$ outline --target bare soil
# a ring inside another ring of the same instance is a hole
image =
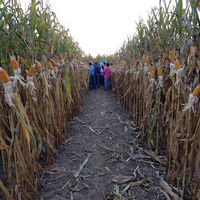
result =
[[[164,169],[157,163],[144,153],[145,144],[141,143],[133,123],[129,119],[128,114],[118,102],[114,95],[109,91],[99,89],[89,93],[85,100],[85,103],[80,112],[70,123],[69,128],[69,138],[60,149],[58,157],[52,165],[50,165],[43,178],[44,186],[41,191],[41,199],[48,200],[120,200],[124,199],[145,200],[161,200],[166,199],[160,191],[159,181],[155,173],[164,174]]]

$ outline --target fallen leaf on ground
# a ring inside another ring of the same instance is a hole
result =
[[[144,178],[144,179],[134,182],[130,184],[131,187],[136,186],[142,186],[146,184],[147,183],[151,182],[151,178]]]
[[[66,172],[66,169],[63,167],[54,167],[56,168],[49,169],[47,172],[47,173],[54,174]]]
[[[122,198],[120,197],[116,197],[112,200],[122,200]]]
[[[128,127],[126,125],[124,128],[124,132],[127,132],[128,131]]]
[[[118,175],[120,176],[116,176],[112,179],[112,183],[113,182],[121,184],[131,181],[134,177],[132,176],[128,176]]]

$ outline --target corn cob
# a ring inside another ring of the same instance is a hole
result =
[[[33,77],[36,71],[35,66],[36,68],[36,64],[33,64],[30,68],[28,72],[28,75],[29,77]]]
[[[137,63],[135,58],[133,56],[131,63],[133,67],[137,67],[136,66]]]
[[[143,64],[145,63],[146,59],[146,55],[145,54],[142,56],[142,60]]]
[[[174,65],[176,70],[180,69],[181,67],[181,65],[178,59],[175,61],[174,60]]]
[[[164,52],[162,55],[162,63],[164,63],[166,59],[166,54]]]
[[[153,71],[153,69],[152,65],[148,65],[148,68],[149,72]]]
[[[69,54],[68,56],[68,60],[71,61],[72,61],[74,57],[73,54]]]
[[[194,90],[193,89],[192,95],[197,97],[198,96],[200,95],[200,84],[198,85],[197,86]]]
[[[8,84],[6,83],[10,82],[10,78],[4,69],[0,68],[0,78],[4,84]]]
[[[35,66],[38,70],[42,68],[42,65],[39,61],[35,60],[35,62],[36,66]]]
[[[161,66],[160,65],[157,69],[158,76],[163,76],[163,71]]]
[[[149,73],[152,79],[153,78],[154,80],[155,76],[155,72],[151,64],[150,66],[149,64],[148,69]]]
[[[54,68],[53,64],[50,62],[49,63],[49,68],[51,72]]]
[[[58,64],[54,59],[50,59],[50,61],[53,66],[54,67],[58,66]]]
[[[10,59],[10,63],[12,67],[13,70],[18,70],[19,66],[19,65],[15,57],[13,56],[11,56]]]
[[[185,105],[183,109],[183,111],[185,111],[193,107],[195,103],[199,102],[198,101],[198,97],[200,94],[200,85],[199,83],[189,96],[188,103],[186,104]]]
[[[145,63],[149,64],[150,63],[151,57],[147,55],[145,61]]]
[[[150,72],[151,76],[151,78],[153,78],[154,80],[155,76],[155,71],[154,70]]]
[[[171,49],[169,52],[169,56],[171,63],[174,63],[175,59],[175,54],[174,50]]]

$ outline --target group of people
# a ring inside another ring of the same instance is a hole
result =
[[[89,80],[89,84],[90,90],[100,88],[101,86],[106,90],[108,90],[110,86],[110,65],[109,63],[99,64],[97,62],[93,63],[91,60],[89,63],[89,73],[90,77]]]

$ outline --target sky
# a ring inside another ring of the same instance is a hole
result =
[[[104,54],[109,55],[115,53],[122,45],[125,40],[135,32],[135,24],[140,18],[146,19],[152,7],[158,6],[159,0],[43,0],[51,6],[51,10],[55,12],[60,23],[70,30],[72,37],[78,42],[80,47],[86,54],[90,54],[93,56],[102,55]],[[30,0],[20,0],[23,7],[29,4]]]

